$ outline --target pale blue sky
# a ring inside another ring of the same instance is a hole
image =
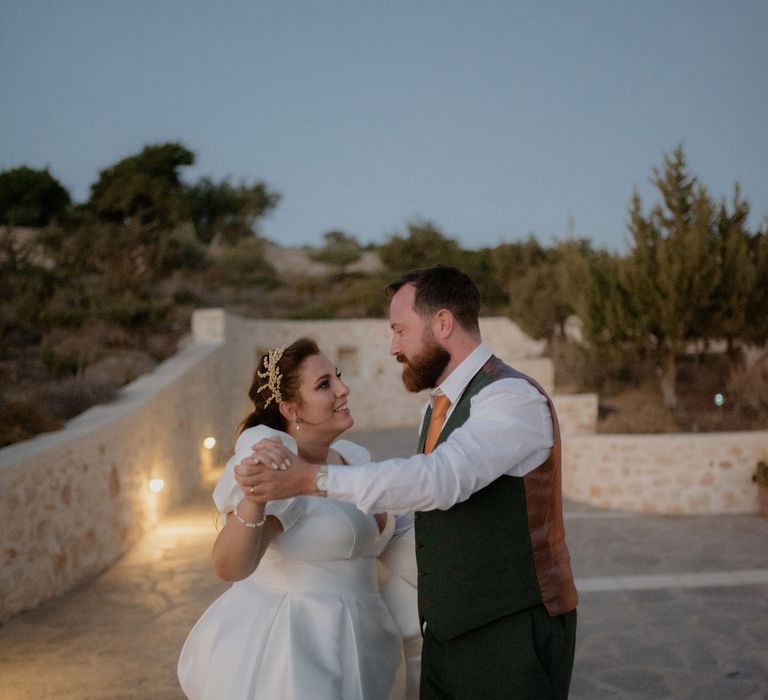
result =
[[[49,167],[78,200],[84,200],[99,171],[148,144],[179,139],[198,155],[197,165],[185,172],[188,180],[204,175],[266,180],[284,199],[263,226],[264,235],[284,244],[320,243],[324,232],[339,227],[366,242],[380,242],[415,218],[431,220],[466,247],[482,247],[535,234],[544,243],[567,234],[571,217],[576,235],[613,249],[623,248],[627,203],[636,185],[649,205],[651,168],[682,141],[692,169],[717,197],[729,196],[737,179],[754,209],[750,223],[756,227],[768,210],[768,1],[502,1],[290,2],[167,0],[0,0],[0,170],[17,166]]]

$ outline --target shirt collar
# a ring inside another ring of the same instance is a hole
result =
[[[442,393],[448,397],[452,405],[456,403],[470,381],[493,354],[482,341],[450,374],[439,386],[430,391],[430,402],[437,395]]]

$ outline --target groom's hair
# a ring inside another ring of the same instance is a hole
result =
[[[443,265],[436,265],[431,267],[409,271],[386,287],[386,292],[391,298],[403,285],[412,284],[415,288],[414,309],[420,316],[430,316],[443,308],[449,310],[463,329],[469,332],[479,332],[480,293],[477,287],[468,275],[457,268]]]

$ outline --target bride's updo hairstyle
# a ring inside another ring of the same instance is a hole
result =
[[[254,409],[239,426],[238,434],[248,428],[261,424],[286,433],[287,421],[278,408],[281,400],[290,402],[299,400],[300,373],[302,364],[308,357],[320,354],[320,349],[313,339],[303,336],[281,350],[272,350],[261,357],[253,376],[253,380],[248,394],[254,405]]]

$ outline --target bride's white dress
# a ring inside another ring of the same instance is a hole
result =
[[[266,512],[280,520],[284,530],[270,545],[256,570],[247,578],[234,584],[206,610],[187,637],[178,664],[178,676],[183,691],[191,700],[251,700],[255,698],[294,700],[386,700],[391,694],[403,696],[394,682],[403,653],[403,639],[378,589],[376,559],[392,535],[395,520],[390,516],[382,533],[375,520],[352,505],[318,497],[300,497],[268,503]],[[219,512],[229,513],[244,495],[234,479],[234,466],[251,452],[250,446],[264,437],[279,435],[290,449],[296,450],[295,442],[288,435],[261,426],[244,431],[213,495]],[[348,464],[357,464],[370,460],[367,450],[344,439],[332,445]],[[415,609],[415,590],[391,594],[397,617],[411,616]],[[412,547],[407,537],[395,548],[395,560],[408,560],[403,548]],[[389,577],[402,586],[398,573]],[[398,683],[402,685],[403,670],[399,671]]]

